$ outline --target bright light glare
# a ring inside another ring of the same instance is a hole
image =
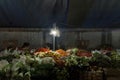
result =
[[[60,35],[60,33],[58,29],[54,28],[55,29],[51,29],[50,34],[51,35],[55,36],[56,38],[56,36],[59,37]]]
[[[52,30],[51,32],[51,36],[52,35],[56,36],[57,32],[56,30]]]

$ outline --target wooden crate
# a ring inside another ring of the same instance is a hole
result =
[[[103,76],[103,71],[87,71],[82,74],[80,74],[80,79],[78,80],[103,80],[104,79]]]

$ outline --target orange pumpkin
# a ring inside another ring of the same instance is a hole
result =
[[[60,66],[64,66],[65,65],[65,61],[60,59],[57,59],[55,60],[57,65]]]
[[[85,50],[81,51],[78,51],[77,56],[83,57],[87,56],[85,57],[91,57],[92,55],[93,54],[87,51],[83,51]]]
[[[61,49],[55,51],[60,54],[62,56],[67,56],[67,55],[66,51],[65,51]]]
[[[47,52],[51,51],[47,48],[40,48],[35,51],[37,52]]]

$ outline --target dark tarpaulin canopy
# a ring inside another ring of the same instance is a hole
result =
[[[119,28],[120,26],[120,0],[76,0],[76,3],[74,0],[70,0],[70,4],[68,16],[68,24],[70,25],[67,25],[73,27],[88,28]]]
[[[92,26],[96,27],[100,27],[111,28],[115,28],[120,27],[120,0],[95,0],[95,1],[91,9],[90,10],[90,11],[86,18],[84,24],[83,22],[83,27],[94,27]]]
[[[36,28],[43,27],[47,27],[51,25],[56,22],[56,23],[61,22],[59,23],[64,23],[65,21],[68,2],[67,1],[69,0],[0,0],[0,27],[33,27],[31,28],[38,27]]]
[[[119,28],[120,26],[120,4],[119,6],[120,0],[0,0],[0,27],[26,27],[35,28],[33,27],[39,28],[44,27],[48,27],[52,26],[52,24],[56,22],[59,27],[64,27],[69,28],[73,27],[80,28],[111,28],[111,27],[115,28]],[[68,6],[69,3],[69,8]]]

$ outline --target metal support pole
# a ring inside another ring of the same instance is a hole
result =
[[[55,36],[53,34],[53,51],[55,51]]]

